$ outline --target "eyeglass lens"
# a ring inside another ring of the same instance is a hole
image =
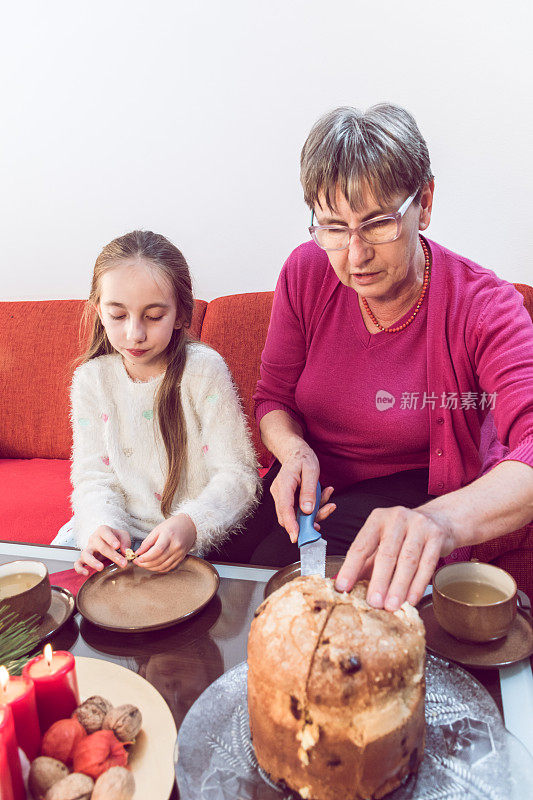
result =
[[[397,238],[398,232],[398,223],[395,217],[387,217],[381,220],[371,221],[360,226],[359,231],[361,238],[370,243],[383,243],[391,241]],[[324,249],[344,249],[348,247],[350,243],[350,233],[344,226],[327,226],[329,227],[319,228],[314,232],[314,238],[318,245]]]

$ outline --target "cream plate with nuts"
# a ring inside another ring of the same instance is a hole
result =
[[[130,748],[128,765],[131,769],[135,780],[135,788],[134,800],[168,800],[175,780],[175,770],[174,763],[177,732],[174,720],[166,702],[157,690],[141,676],[128,669],[107,661],[99,659],[77,656],[75,660],[81,702],[92,696],[98,695],[108,699],[115,708],[134,704],[142,713],[142,728],[135,740],[135,744]]]

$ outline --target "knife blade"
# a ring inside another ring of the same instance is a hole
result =
[[[319,531],[315,530],[314,525],[315,518],[320,506],[321,492],[320,482],[317,482],[315,507],[310,514],[304,514],[299,508],[297,514],[297,521],[299,526],[298,545],[300,549],[300,558],[301,566],[300,573],[302,576],[311,575],[318,575],[325,577],[326,541],[322,539]]]

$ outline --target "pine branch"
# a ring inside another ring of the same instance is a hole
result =
[[[28,618],[20,618],[15,612],[7,611],[7,606],[0,603],[0,665],[5,665],[11,675],[19,675],[25,663],[29,660],[28,655],[38,645],[40,638],[38,634],[39,619],[35,614]]]

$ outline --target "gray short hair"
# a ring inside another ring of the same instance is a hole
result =
[[[320,118],[313,127],[302,149],[300,176],[306,204],[313,208],[320,194],[324,195],[328,207],[334,210],[336,187],[340,188],[353,210],[357,211],[363,206],[362,193],[366,188],[378,202],[388,201],[392,196],[406,191],[410,194],[417,192],[425,183],[433,178],[427,146],[412,115],[402,107],[391,104],[377,104],[364,112],[352,107],[340,107]]]

